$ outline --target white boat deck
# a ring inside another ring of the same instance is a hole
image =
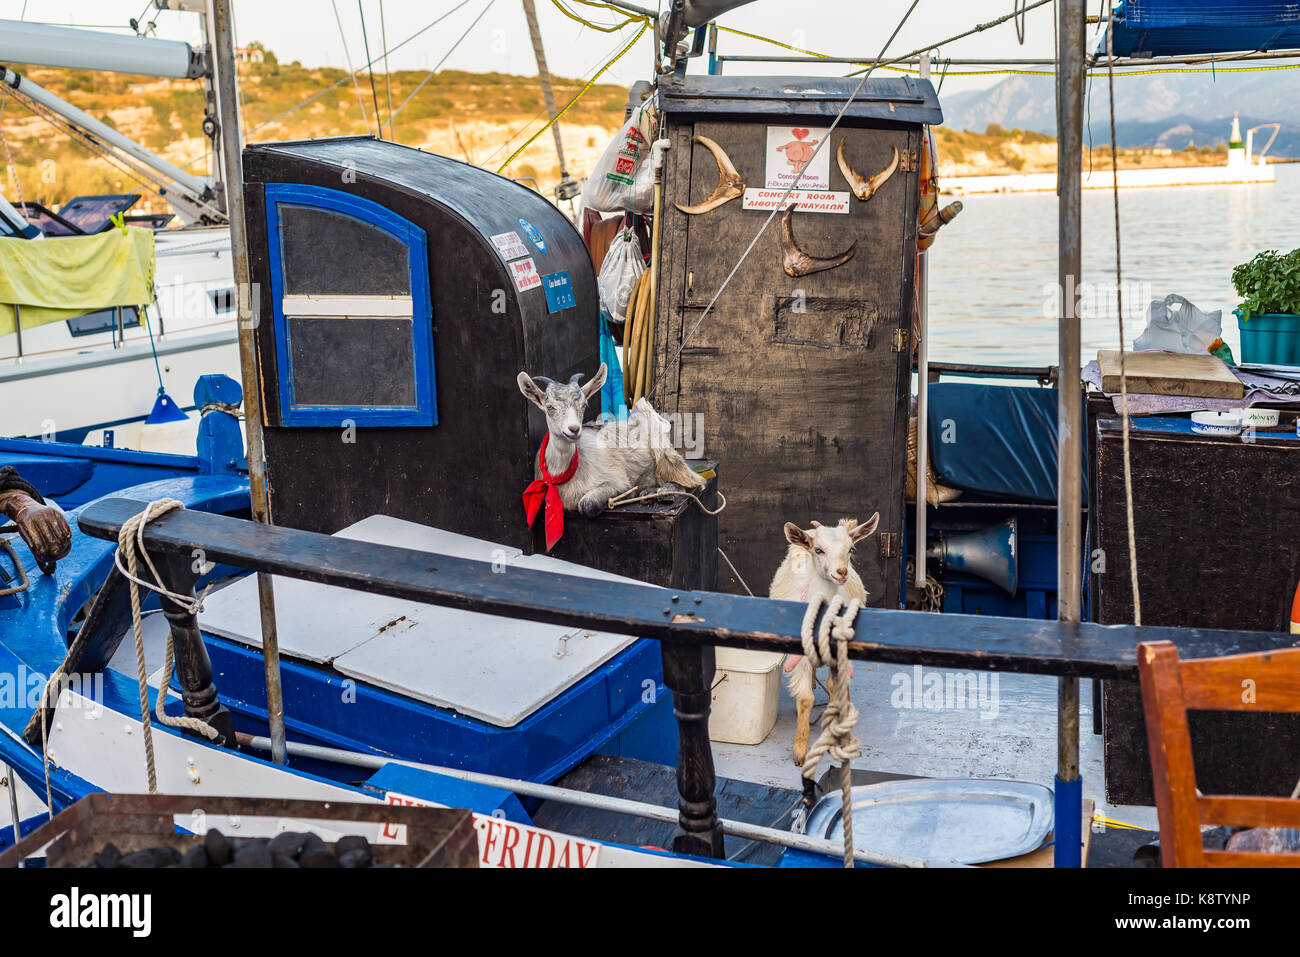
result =
[[[920,689],[910,693],[916,674],[914,667],[856,662],[850,693],[859,714],[856,734],[861,743],[861,756],[852,762],[854,768],[927,777],[1013,779],[1053,787],[1056,768],[1056,677],[997,673],[987,679],[987,707],[896,707],[894,701],[918,705],[924,700]],[[793,763],[790,750],[795,730],[795,703],[783,690],[776,725],[761,745],[713,744],[717,776],[795,789],[801,788],[800,771]],[[1081,681],[1080,762],[1084,798],[1094,800],[1099,814],[1151,829],[1157,829],[1155,807],[1116,807],[1105,801],[1101,736],[1093,734],[1090,683]],[[826,694],[819,688],[813,714],[813,738]],[[943,670],[925,668],[922,675],[951,673]],[[824,761],[821,773],[831,766]],[[906,684],[908,695],[899,690]]]

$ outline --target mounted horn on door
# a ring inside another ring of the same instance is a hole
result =
[[[893,147],[892,161],[877,174],[868,178],[864,178],[854,170],[847,160],[845,154],[845,141],[841,140],[836,152],[837,162],[841,172],[850,186],[852,191],[857,198],[864,202],[868,201],[893,174],[899,165],[900,157],[897,147]]]
[[[718,182],[712,194],[700,204],[687,206],[674,202],[675,206],[684,213],[694,215],[704,213],[719,207],[732,199],[742,196],[746,186],[734,165],[723,149],[713,140],[706,136],[694,135],[691,140],[706,147],[713,156],[718,167]]]
[[[823,259],[812,257],[799,248],[793,233],[792,218],[796,204],[791,204],[782,215],[780,230],[780,241],[782,253],[782,264],[785,272],[790,276],[796,278],[835,268],[849,261],[855,255],[857,244],[856,239],[845,252],[835,257]]]

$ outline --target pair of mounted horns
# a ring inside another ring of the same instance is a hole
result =
[[[691,140],[706,147],[712,155],[718,167],[718,182],[710,196],[701,203],[689,206],[678,203],[673,204],[683,213],[694,215],[704,213],[719,207],[729,201],[743,195],[746,186],[734,165],[723,149],[713,140],[706,136],[694,135]]]
[[[892,161],[877,174],[868,178],[864,178],[854,170],[847,160],[845,154],[845,141],[841,140],[836,152],[837,162],[840,169],[855,196],[861,201],[867,202],[893,174],[899,165],[900,156],[897,146],[893,147]]]

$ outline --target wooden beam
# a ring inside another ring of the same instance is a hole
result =
[[[694,645],[715,645],[798,653],[804,604],[700,591],[680,591],[513,568],[506,574],[491,574],[489,564],[390,546],[350,540],[184,509],[148,524],[144,538],[151,551],[189,553],[199,545],[209,561],[434,605]],[[851,659],[949,668],[1137,680],[1136,648],[1139,641],[1174,640],[1184,657],[1204,658],[1297,646],[1300,639],[1290,634],[1154,627],[1106,626],[1086,623],[863,609],[856,622],[857,640],[849,644]],[[87,506],[78,517],[79,529],[95,537],[115,541],[121,525],[146,504],[128,499],[106,499]]]

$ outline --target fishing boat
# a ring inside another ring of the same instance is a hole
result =
[[[235,275],[257,285],[260,321],[240,324],[242,386],[220,375],[201,380],[194,402],[204,408],[196,457],[130,458],[132,473],[97,464],[71,494],[72,551],[47,575],[15,544],[12,592],[0,596],[0,754],[27,790],[14,795],[11,862],[46,842],[61,810],[95,791],[470,808],[481,866],[831,865],[958,866],[999,861],[1079,867],[1099,816],[1141,804],[1150,771],[1141,721],[1139,648],[1170,641],[1184,658],[1214,658],[1291,648],[1267,601],[1254,619],[1174,620],[1193,603],[1186,583],[1143,591],[1156,618],[1133,624],[1137,601],[1090,559],[1103,541],[1113,570],[1131,564],[1122,547],[1125,457],[1143,474],[1228,453],[1269,457],[1251,468],[1286,468],[1284,437],[1231,446],[1188,442],[1179,426],[1117,424],[1105,366],[1085,402],[1075,309],[1063,298],[1062,361],[1051,370],[942,365],[927,359],[927,256],[942,221],[929,128],[943,119],[924,55],[916,77],[847,79],[688,75],[731,3],[675,2],[660,25],[656,103],[664,149],[649,274],[655,289],[640,342],[655,373],[642,391],[670,418],[702,413],[711,431],[697,495],[650,495],[592,516],[567,514],[554,547],[520,513],[546,425],[515,389],[520,369],[566,380],[598,366],[601,303],[589,250],[567,217],[534,190],[461,162],[365,136],[256,145],[239,151],[228,2],[212,3]],[[811,503],[822,518],[878,512],[880,527],[855,559],[870,601],[834,626],[857,671],[843,683],[862,708],[864,756],[822,775],[790,764],[794,717],[783,706],[757,735],[725,725],[722,701],[765,712],[783,655],[810,652],[806,639],[837,612],[753,595],[784,555],[780,526]],[[1062,289],[1077,287],[1084,9],[1061,3]],[[1212,756],[1203,780],[1276,792],[1288,766],[1265,780],[1240,757]],[[3,444],[29,474],[70,475],[75,450]],[[266,836],[309,819],[250,821],[214,813],[176,826]],[[1106,729],[1080,732],[1080,679],[1106,684]],[[834,408],[795,407],[808,376],[848,397]],[[1180,544],[1143,530],[1138,561]],[[403,839],[396,829],[377,821],[355,829],[377,843]],[[1187,503],[1137,494],[1139,516]],[[940,381],[944,377],[1038,380],[1032,385]],[[953,685],[970,690],[974,708],[944,703]],[[908,440],[913,371],[919,382],[914,439]],[[1284,748],[1292,727],[1269,726],[1269,747]],[[1184,487],[1191,502],[1215,493],[1204,481]],[[910,443],[915,506],[906,504]],[[1260,727],[1230,727],[1235,745]],[[247,458],[235,411],[247,414]],[[1297,568],[1270,571],[1290,587]],[[996,715],[1001,734],[978,733]]]
[[[230,238],[221,180],[184,170],[7,65],[3,67],[4,96],[12,109],[23,108],[109,162],[142,187],[138,192],[73,197],[54,211],[30,200],[0,198],[0,236],[5,237],[5,272],[27,280],[6,285],[5,320],[0,325],[0,434],[114,448],[187,454],[193,451],[199,411],[171,396],[188,397],[202,374],[239,375]],[[186,43],[146,37],[123,37],[82,29],[4,20],[0,25],[0,62],[203,79],[199,58]],[[175,214],[131,214],[145,190],[162,197]],[[114,249],[128,245],[128,230],[140,239],[128,254]],[[138,271],[138,282],[127,282],[123,272]]]

